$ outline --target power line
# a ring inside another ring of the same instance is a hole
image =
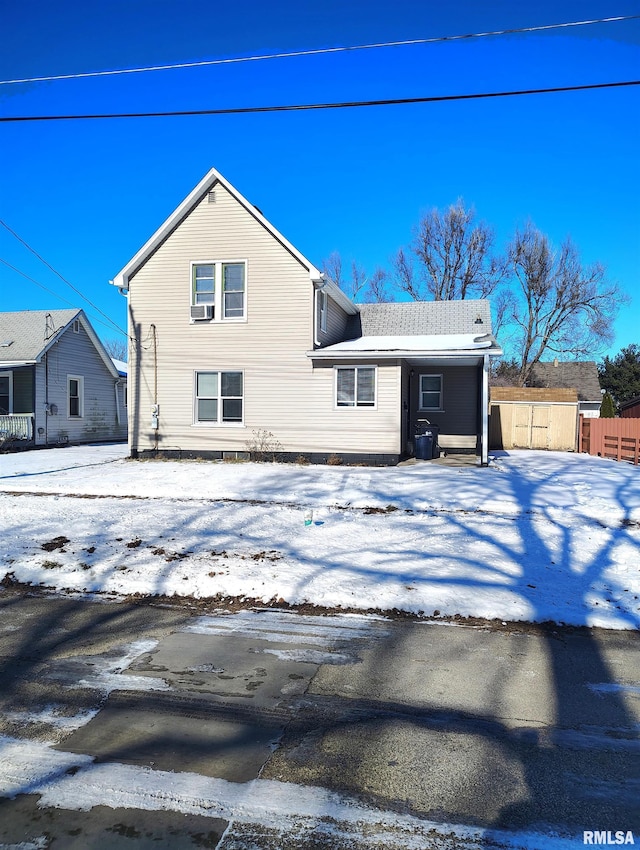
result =
[[[115,328],[121,333],[127,335],[111,318],[92,302],[78,289],[72,284],[50,264],[33,248],[13,230],[4,221],[0,219],[0,224],[17,240],[50,270],[77,294],[98,313],[102,316]],[[38,283],[3,260],[3,263],[35,283]],[[43,285],[42,289],[47,289]]]
[[[630,80],[604,83],[521,90],[450,95],[340,102],[225,108],[198,110],[183,110],[155,112],[49,115],[29,116],[10,116],[0,117],[0,123],[17,122],[113,119],[168,117],[186,117],[191,116],[251,114],[356,108],[363,107],[416,104],[471,100],[593,90],[626,87],[640,85],[640,80]]]
[[[278,59],[302,57],[395,47],[419,45],[543,31],[597,24],[626,21],[640,18],[640,15],[630,15],[535,26],[449,36],[444,36],[398,41],[374,43],[351,46],[343,46],[266,54],[261,54],[245,57],[236,57],[142,67],[46,76],[7,80],[0,80],[0,85],[7,85],[100,77],[150,72],[182,69]]]
[[[0,262],[16,273],[20,275],[59,300],[73,308],[77,308],[77,305],[64,298],[54,291],[48,288],[39,282],[5,260],[0,257]],[[110,319],[109,324],[94,316],[93,321],[107,327],[111,330],[115,329],[127,337],[129,335],[119,327]]]
[[[77,305],[64,298],[54,291],[48,288],[33,278],[4,259],[0,258],[0,262],[16,273],[20,275],[59,300],[73,308],[77,308]],[[107,327],[112,331],[114,324],[110,319],[110,325],[100,319],[93,317],[93,321]],[[118,327],[117,329],[126,336],[128,336],[125,331]]]

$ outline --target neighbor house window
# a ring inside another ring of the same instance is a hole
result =
[[[204,424],[241,424],[243,420],[243,373],[239,371],[200,371],[195,373],[195,401],[194,422]]]
[[[435,374],[420,375],[420,410],[442,410],[442,375]]]
[[[336,406],[341,407],[374,407],[376,392],[376,367],[369,367],[360,366],[356,367],[336,367]]]
[[[0,415],[13,413],[12,384],[13,372],[6,372],[4,373],[0,373]]]
[[[83,417],[84,397],[84,385],[83,377],[79,376],[67,376],[68,395],[68,418],[79,418]]]
[[[192,306],[205,305],[211,305],[213,309],[213,320],[241,320],[245,318],[246,312],[246,262],[211,262],[192,265],[192,293],[191,300]]]

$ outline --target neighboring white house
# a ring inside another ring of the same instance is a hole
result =
[[[126,363],[115,366],[82,309],[46,310],[0,313],[0,438],[25,445],[39,446],[127,439],[126,386]]]
[[[150,454],[220,458],[246,452],[258,433],[269,432],[287,457],[322,461],[334,453],[348,462],[393,463],[414,452],[414,437],[428,421],[440,429],[440,444],[448,449],[476,452],[486,464],[488,448],[488,378],[490,357],[502,354],[493,336],[488,301],[355,305],[280,233],[230,184],[213,168],[111,282],[128,295],[130,349],[129,366],[129,438],[132,457]]]

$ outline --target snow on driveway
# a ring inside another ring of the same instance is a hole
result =
[[[214,597],[218,595],[360,609],[400,609],[415,613],[559,622],[626,628],[640,627],[640,469],[585,455],[544,452],[498,452],[489,467],[451,468],[425,463],[407,467],[381,468],[127,460],[125,445],[44,450],[0,456],[0,514],[3,526],[0,574],[12,573],[18,581],[73,590]],[[313,524],[305,527],[304,514],[313,509]]]

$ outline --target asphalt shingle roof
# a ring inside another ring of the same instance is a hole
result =
[[[531,377],[529,381],[529,387],[545,387],[576,388],[580,401],[601,401],[602,397],[597,368],[595,361],[588,361],[568,362],[555,361],[551,362],[538,362],[532,368]]]
[[[63,310],[54,310],[7,312],[0,313],[0,363],[36,360],[49,342],[60,330],[68,325],[81,311],[77,309],[65,309]],[[50,319],[47,332],[47,315]]]
[[[446,334],[470,334],[481,335],[491,333],[491,321],[490,306],[488,300],[463,300],[461,301],[446,301],[394,303],[378,303],[358,305],[360,311],[359,328],[354,328],[357,336],[398,336],[417,335],[422,336]]]

